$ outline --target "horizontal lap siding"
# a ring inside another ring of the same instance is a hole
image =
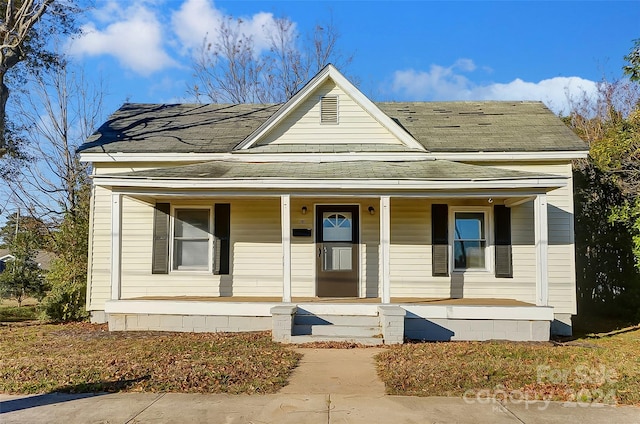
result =
[[[267,200],[240,200],[231,202],[232,288],[234,296],[282,296],[282,255],[280,207],[280,199],[269,199]]]
[[[391,204],[391,297],[412,297],[447,298],[460,293],[459,287],[462,286],[462,296],[466,298],[508,298],[535,303],[535,281],[536,263],[533,228],[533,210],[531,202],[512,208],[512,231],[514,278],[496,278],[492,272],[479,272],[455,273],[448,277],[433,277],[431,270],[431,201],[424,199],[409,199],[393,198]],[[433,203],[447,203],[450,208],[457,205],[472,206],[486,206],[486,204],[470,201],[458,202],[451,199],[444,199]]]
[[[205,201],[188,201],[182,204],[186,206],[201,205],[210,205],[227,202],[231,204],[231,275],[216,275],[206,272],[171,272],[167,274],[151,274],[151,252],[153,232],[153,205],[142,202],[125,196],[123,200],[122,239],[122,283],[121,294],[122,298],[131,298],[143,296],[282,296],[282,255],[280,221],[280,199],[258,200],[235,200],[221,199]],[[181,203],[173,203],[175,207]]]
[[[276,128],[263,139],[259,144],[301,144],[371,143],[401,144],[398,139],[339,88],[330,79],[320,87],[317,92],[305,101],[295,110]],[[338,124],[320,124],[320,97],[327,95],[339,95],[338,114]]]
[[[110,298],[111,294],[110,269],[111,271],[111,192],[105,188],[99,187],[93,187],[92,230],[90,252],[90,257],[91,265],[89,271],[88,281],[89,287],[89,299],[88,310],[100,310],[104,309],[104,302]]]
[[[217,296],[219,292],[219,277],[207,272],[172,272],[168,274],[152,274],[152,256],[153,222],[154,205],[124,196],[122,204],[122,272],[121,297],[125,299],[146,296]],[[213,202],[189,202],[184,205],[212,205]],[[180,206],[176,202],[173,206]]]
[[[431,203],[425,199],[411,199],[391,198],[391,232],[390,263],[391,297],[422,297],[447,298],[450,294],[450,277],[433,277],[431,266]]]
[[[572,169],[570,164],[534,164],[505,166],[504,164],[495,164],[494,166],[509,169],[531,172],[561,175],[569,178],[567,186],[549,192],[547,196],[548,206],[549,244],[549,267],[548,271],[549,281],[549,304],[555,308],[556,313],[576,313],[576,292],[574,238],[574,215]],[[535,251],[531,256],[535,259]],[[533,210],[529,213],[533,216]]]

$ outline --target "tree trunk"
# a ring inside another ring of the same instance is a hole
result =
[[[4,74],[0,74],[0,159],[6,154],[8,149],[6,133],[6,106],[9,96],[10,91],[4,82]]]

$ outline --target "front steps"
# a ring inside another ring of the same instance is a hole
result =
[[[346,342],[374,346],[383,344],[383,339],[378,316],[346,315],[317,315],[300,311],[295,314],[293,324],[291,342],[296,343],[327,342]]]
[[[405,311],[401,308],[393,306],[378,306],[354,312],[354,308],[349,305],[333,305],[326,307],[315,305],[311,307],[307,305],[283,305],[272,308],[273,328],[272,334],[274,340],[287,343],[340,342],[355,343],[372,346],[402,343],[404,334],[404,319]]]

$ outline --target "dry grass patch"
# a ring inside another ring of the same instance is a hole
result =
[[[388,393],[401,395],[438,396],[494,397],[511,396],[515,398],[545,400],[612,403],[640,405],[640,330],[636,329],[609,336],[598,338],[586,338],[563,344],[502,342],[455,342],[408,344],[390,348],[376,357],[379,374],[385,383]]]
[[[300,359],[300,354],[272,341],[268,332],[235,334],[140,332],[108,332],[104,325],[78,324],[67,324],[0,328],[0,393],[40,393],[56,391],[70,392],[124,391],[223,393],[273,393],[285,385],[290,374]]]

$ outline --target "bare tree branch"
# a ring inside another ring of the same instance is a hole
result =
[[[229,18],[223,21],[211,41],[207,36],[199,50],[194,57],[192,66],[196,83],[187,90],[198,102],[207,101],[217,103],[281,103],[292,97],[317,72],[332,61],[337,66],[347,66],[353,57],[344,58],[337,48],[339,34],[332,21],[324,25],[317,25],[311,34],[301,40],[294,23],[286,18],[276,18],[271,26],[263,27],[269,44],[267,50],[259,50],[252,37],[242,33],[242,21]]]

